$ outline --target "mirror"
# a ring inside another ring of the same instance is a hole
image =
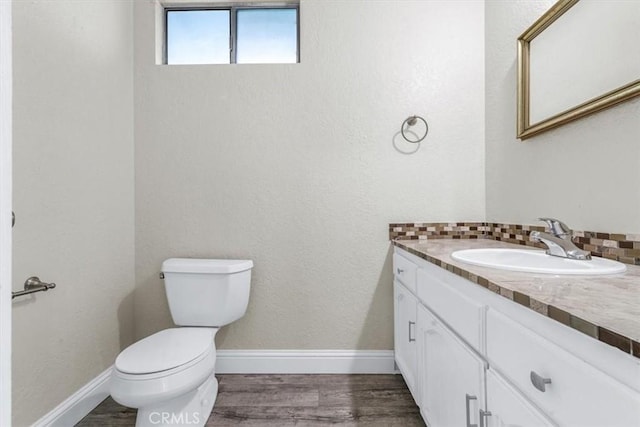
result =
[[[518,38],[518,112],[517,137],[523,140],[558,126],[640,95],[640,1],[618,0],[605,1],[593,0],[560,0]]]

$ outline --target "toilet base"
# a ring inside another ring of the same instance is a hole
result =
[[[196,389],[188,393],[169,400],[145,407],[138,408],[136,423],[136,427],[160,427],[183,426],[201,427],[204,426],[212,411],[218,392],[218,382],[213,372],[203,384]]]

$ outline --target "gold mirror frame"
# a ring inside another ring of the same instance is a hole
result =
[[[534,124],[530,124],[529,114],[530,106],[530,75],[530,42],[580,0],[559,0],[542,16],[518,38],[518,75],[517,132],[517,137],[523,140],[543,132],[617,104],[640,95],[640,79],[631,82],[560,113]]]

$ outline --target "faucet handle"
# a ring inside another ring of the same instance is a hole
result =
[[[561,221],[557,219],[553,218],[541,217],[543,218],[537,218],[541,221],[546,222],[549,228],[554,235],[558,237],[566,237],[564,236],[572,237],[572,231],[566,224]]]

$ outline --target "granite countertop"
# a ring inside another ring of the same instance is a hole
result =
[[[524,246],[486,239],[429,239],[425,240],[393,240],[394,245],[505,297],[619,349],[640,358],[640,266],[627,265],[627,271],[621,274],[601,276],[567,276],[516,272],[477,266],[454,260],[450,256],[452,252],[463,249],[498,248],[528,249]]]

